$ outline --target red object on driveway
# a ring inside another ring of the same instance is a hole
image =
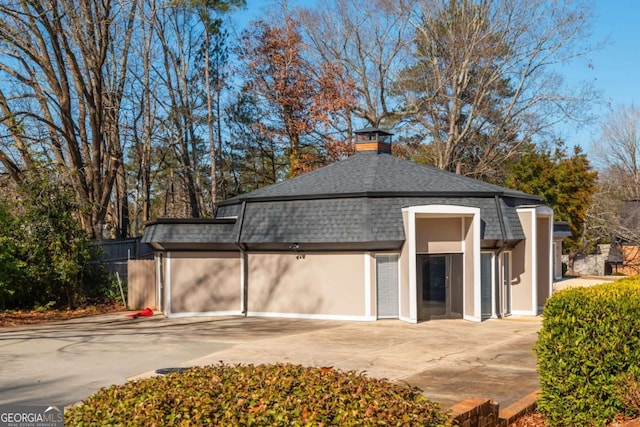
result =
[[[136,313],[127,314],[126,317],[130,317],[130,318],[134,319],[138,317],[145,316],[151,316],[154,314],[152,309],[148,308],[148,307]]]

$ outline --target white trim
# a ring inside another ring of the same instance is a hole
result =
[[[475,207],[476,212],[474,212],[472,220],[473,230],[473,244],[472,251],[473,255],[474,281],[474,317],[468,316],[468,320],[477,322],[481,322],[482,318],[481,313],[481,230],[480,209]],[[465,249],[465,257],[468,255]],[[463,261],[466,261],[463,256]]]
[[[237,316],[241,316],[243,312],[239,311],[210,311],[208,312],[187,312],[171,313],[167,318],[178,318],[201,317],[209,317],[228,316],[232,315]]]
[[[171,256],[171,252],[166,252],[165,263],[165,290],[164,288],[165,296],[164,294],[165,300],[165,311],[164,313],[166,317],[171,317],[171,260],[172,260]]]
[[[499,298],[497,298],[496,291],[500,289],[497,280],[498,275],[496,270],[498,265],[496,261],[497,257],[495,252],[491,252],[492,255],[491,260],[491,280],[492,286],[491,290],[492,308],[492,313],[491,318],[497,318],[498,316],[496,309],[499,303]]]
[[[343,315],[315,314],[287,313],[258,312],[257,312],[248,312],[247,315],[253,317],[285,318],[300,319],[327,320],[356,321],[376,321],[375,317]]]
[[[512,275],[513,261],[512,250],[503,251],[499,259],[500,286],[500,290],[503,294],[502,306],[500,308],[500,312],[503,317],[513,315],[513,286]],[[507,302],[504,294],[505,279],[509,287],[508,297],[509,297]],[[505,278],[504,265],[504,259],[508,259],[508,270]],[[505,310],[505,306],[509,308],[508,314]]]
[[[155,265],[156,277],[156,307],[161,311],[163,311],[164,307],[162,307],[162,298],[161,294],[162,286],[161,288],[162,278],[162,261],[163,255],[162,251],[154,254]]]
[[[511,315],[514,316],[535,316],[537,315],[537,311],[516,310],[515,310],[512,310]]]
[[[397,253],[397,272],[398,278],[397,276],[398,292],[398,305],[397,309],[398,315],[398,319],[401,319],[402,307],[402,274],[401,261],[400,263],[401,257],[401,253]]]
[[[540,205],[535,208],[536,213],[541,215],[544,216],[549,216],[553,217],[553,209],[547,206]]]
[[[537,233],[538,229],[538,218],[537,213],[534,209],[532,212],[532,262],[532,280],[531,299],[532,297],[531,312],[533,313],[537,313],[538,297],[538,239]]]
[[[244,306],[248,304],[245,293],[245,263],[248,258],[248,254],[244,251],[240,249],[240,312],[245,313],[248,307]]]
[[[364,283],[365,287],[364,291],[365,307],[365,317],[372,317],[372,305],[373,301],[372,298],[377,298],[374,296],[372,296],[371,287],[371,256],[369,252],[364,252]],[[376,315],[377,313],[377,306],[376,308]]]
[[[403,316],[399,316],[398,319],[407,323],[412,323],[417,324],[417,319],[411,319],[408,317]]]
[[[417,286],[416,267],[417,269],[416,260],[416,229],[415,212],[410,208],[404,208],[403,211],[408,211],[408,225],[409,233],[407,237],[409,245],[409,260],[409,270],[408,274],[409,280],[409,316],[407,321],[417,323]]]
[[[554,271],[554,250],[553,227],[553,223],[554,221],[553,216],[553,212],[550,208],[552,214],[548,217],[549,219],[549,232],[548,236],[549,244],[548,248],[549,254],[549,259],[548,270],[549,274],[548,281],[548,287],[547,291],[548,297],[549,299],[553,293],[553,284],[555,272]],[[538,306],[538,313],[542,313],[543,307]]]

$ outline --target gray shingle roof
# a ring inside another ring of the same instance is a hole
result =
[[[533,201],[540,201],[538,197],[529,195],[503,187],[483,182],[389,155],[372,152],[361,152],[349,158],[291,179],[233,198],[220,204],[224,205],[242,200],[275,199],[297,199],[379,194],[448,195],[483,195],[496,194],[527,198]]]
[[[177,246],[181,247],[187,244],[206,244],[210,247],[200,247],[200,249],[214,249],[214,246],[220,249],[235,249],[238,230],[238,225],[236,219],[224,220],[216,220],[206,219],[202,220],[190,219],[172,219],[161,219],[151,222],[146,225],[144,235],[142,239],[143,243],[157,244],[166,249]]]
[[[419,197],[393,197],[375,198],[359,197],[357,198],[346,198],[255,202],[247,204],[240,240],[249,245],[279,242],[320,243],[356,243],[389,242],[392,246],[405,241],[402,215],[402,207],[439,204],[475,207],[480,208],[482,240],[502,240],[502,234],[495,200],[491,198]],[[524,236],[515,209],[501,202],[508,240],[521,240]]]
[[[388,155],[371,152],[362,152],[347,159],[292,179],[233,198],[221,203],[216,213],[216,218],[230,218],[218,224],[209,223],[195,224],[175,222],[153,224],[147,228],[143,242],[164,242],[163,246],[192,243],[210,247],[233,247],[237,242],[249,249],[285,249],[293,243],[304,244],[306,248],[327,249],[343,248],[364,249],[398,249],[406,239],[402,216],[402,207],[437,204],[476,207],[480,209],[482,239],[486,241],[518,241],[525,237],[516,210],[517,205],[539,205],[540,198],[498,186],[471,179]]]

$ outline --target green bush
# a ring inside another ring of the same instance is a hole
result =
[[[448,417],[437,404],[430,402],[415,388],[391,384],[385,380],[373,379],[352,371],[344,373],[330,368],[310,368],[289,364],[265,365],[242,365],[232,366],[220,364],[202,368],[191,368],[184,372],[140,380],[102,389],[79,405],[65,410],[65,425],[82,426],[107,425],[154,426],[207,426],[211,425],[230,426],[234,425],[271,426],[319,426],[324,425],[357,426],[444,426],[448,421]]]
[[[640,365],[640,277],[623,278],[617,282],[588,288],[574,288],[556,294],[546,302],[543,314],[543,322],[536,349],[541,388],[541,394],[537,406],[547,417],[550,425],[575,426],[604,426],[618,414],[633,412],[633,408],[627,407],[620,396],[620,378],[635,373]]]
[[[99,249],[94,247],[84,231],[76,214],[80,207],[74,194],[56,176],[45,171],[33,171],[26,175],[16,195],[0,194],[0,309],[27,309],[51,306],[74,308],[85,303],[87,298],[98,300],[97,290],[106,286],[109,277],[99,264]]]

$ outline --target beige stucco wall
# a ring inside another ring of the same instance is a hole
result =
[[[170,263],[170,290],[171,294],[170,309],[172,313],[220,312],[241,311],[241,296],[240,257],[238,252],[172,252],[166,261]]]
[[[365,255],[361,253],[306,253],[304,258],[296,259],[295,253],[248,253],[248,313],[256,313],[343,316],[365,316]]]
[[[460,217],[452,217],[444,218],[440,217],[438,218],[416,218],[416,252],[433,254],[442,253],[462,253],[462,226]]]
[[[511,294],[512,300],[511,307],[512,311],[531,311],[532,305],[533,259],[534,239],[533,232],[534,210],[517,211],[525,236],[525,240],[518,243],[512,252],[512,281]]]
[[[537,233],[537,309],[541,310],[547,300],[550,296],[551,282],[551,269],[550,260],[552,256],[552,242],[550,229],[551,225],[551,217],[547,216],[538,216],[536,229]]]

